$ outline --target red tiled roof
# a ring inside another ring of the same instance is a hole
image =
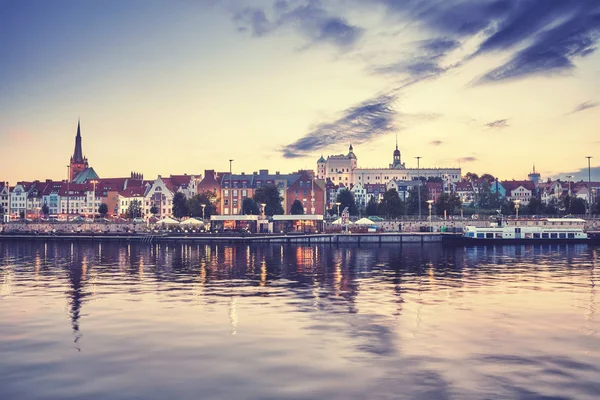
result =
[[[119,196],[130,198],[131,197],[142,197],[145,195],[147,187],[143,186],[135,186],[133,187],[129,187],[124,190],[118,192]]]
[[[518,188],[519,186],[523,186],[526,189],[531,191],[535,191],[535,186],[533,181],[525,180],[521,181],[517,181],[513,180],[514,181],[503,181],[501,182],[507,193],[509,193],[514,190]]]

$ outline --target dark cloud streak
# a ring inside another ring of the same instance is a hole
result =
[[[359,104],[344,111],[340,118],[332,122],[319,124],[304,136],[293,143],[285,146],[282,150],[284,158],[293,158],[305,156],[314,151],[323,149],[332,144],[343,142],[360,144],[372,138],[396,131],[394,120],[396,113],[392,107],[397,97],[393,94],[384,94]]]
[[[571,114],[579,112],[592,108],[596,107],[600,105],[598,102],[587,101],[585,102],[580,104],[575,107],[570,113]]]
[[[545,1],[489,0],[363,0],[368,4],[376,3],[383,4],[389,11],[422,25],[430,31],[439,33],[446,36],[451,40],[467,40],[481,35],[484,39],[474,53],[464,60],[469,59],[491,51],[510,50],[518,46],[522,47],[507,62],[489,71],[475,81],[475,84],[488,83],[523,78],[529,76],[565,73],[574,69],[574,61],[591,53],[596,50],[596,45],[600,39],[600,2],[595,0],[551,0]],[[399,64],[396,68],[399,72],[410,72],[409,68],[401,69]],[[434,73],[433,65],[427,65],[427,73]],[[446,71],[440,67],[435,73],[440,74]],[[389,66],[384,72],[393,71]]]
[[[508,127],[508,119],[499,119],[501,120],[496,120],[485,124],[486,127],[493,129],[502,129]]]

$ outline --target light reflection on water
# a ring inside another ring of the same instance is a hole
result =
[[[295,246],[163,245],[0,242],[0,399],[189,399],[412,399],[555,398],[591,399],[600,397],[600,323],[597,315],[598,249],[583,245],[444,248],[437,245],[363,247]]]

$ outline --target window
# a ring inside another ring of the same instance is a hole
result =
[[[549,234],[547,233],[542,233],[542,239],[547,239],[549,238]]]
[[[566,239],[566,233],[560,233],[559,236],[560,239]]]

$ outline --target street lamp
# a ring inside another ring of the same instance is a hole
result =
[[[428,203],[429,216],[430,228],[431,233],[433,231],[432,224],[432,205],[434,201],[430,199],[430,200],[425,201]]]
[[[420,188],[421,184],[420,175],[420,159],[423,157],[419,156],[418,156],[414,158],[418,159],[417,160],[417,165],[418,191],[418,205],[419,221],[421,218],[421,197]]]
[[[520,204],[520,200],[519,199],[515,199],[514,202],[516,214],[516,218],[518,221],[518,216]]]
[[[205,218],[205,209],[206,205],[205,204],[201,204],[202,212],[202,219],[204,222]]]
[[[574,176],[570,175],[566,175],[566,176],[568,183],[568,195],[571,196],[571,178]]]
[[[266,203],[260,203],[262,214],[264,219],[265,215],[266,217],[266,212],[265,207],[266,209]]]
[[[339,207],[341,204],[340,202],[336,202],[335,204],[337,207],[337,209],[336,216],[340,217],[339,216]]]

